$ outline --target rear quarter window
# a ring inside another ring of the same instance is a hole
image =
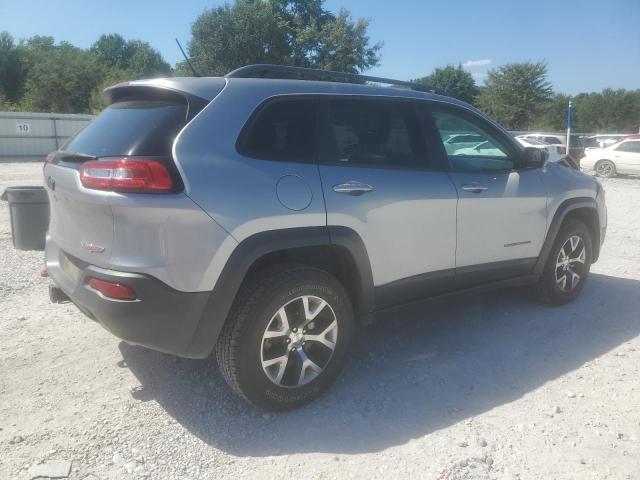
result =
[[[62,149],[71,152],[88,154],[98,157],[139,155],[144,156],[171,156],[173,143],[177,135],[186,123],[187,105],[182,103],[176,103],[159,100],[133,100],[114,103],[108,107],[84,129],[71,139]]]
[[[316,101],[311,99],[280,99],[271,101],[258,110],[257,114],[250,120],[242,134],[238,143],[239,152],[247,156],[260,159],[294,162],[314,162],[316,155]]]

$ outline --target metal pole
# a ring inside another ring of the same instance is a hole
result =
[[[569,100],[568,107],[567,128],[566,149],[566,155],[569,156],[570,154],[570,137],[572,121],[572,102],[573,101]]]
[[[56,117],[52,117],[53,125],[53,132],[55,139],[55,150],[57,150],[59,148],[57,130]]]

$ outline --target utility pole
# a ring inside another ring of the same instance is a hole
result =
[[[567,121],[567,128],[566,149],[566,155],[569,156],[570,152],[570,137],[572,121],[572,102],[570,99],[568,104]]]

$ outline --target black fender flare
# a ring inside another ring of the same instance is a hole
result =
[[[354,278],[354,282],[356,289],[356,297],[354,300],[354,309],[357,316],[366,323],[371,320],[371,315],[375,308],[375,291],[370,261],[364,242],[357,232],[350,228],[339,226],[328,226],[331,240],[331,245],[335,248],[339,248],[348,253],[352,263],[345,267],[353,269]]]
[[[358,234],[350,228],[320,226],[322,227],[301,227],[267,231],[255,234],[240,242],[228,259],[210,295],[192,339],[184,356],[198,358],[207,357],[212,351],[239,290],[247,274],[254,263],[267,254],[279,251],[304,247],[323,246],[344,249],[354,262],[350,267],[357,269],[359,299],[354,307],[357,313],[371,313],[374,305],[374,293],[370,262],[364,243]]]
[[[588,197],[576,197],[564,201],[557,208],[552,221],[547,232],[545,240],[539,256],[534,268],[534,274],[541,275],[551,252],[551,249],[558,233],[566,217],[572,211],[581,208],[588,208],[593,209],[599,222],[596,199]],[[594,254],[596,260],[599,250],[599,238],[594,238]],[[599,225],[596,227],[599,229]]]

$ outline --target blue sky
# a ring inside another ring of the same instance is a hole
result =
[[[551,0],[441,0],[437,1],[399,0],[326,0],[326,8],[335,12],[345,7],[356,17],[367,17],[371,22],[369,33],[373,42],[384,41],[381,64],[367,73],[394,78],[409,79],[429,74],[434,67],[462,63],[481,82],[488,69],[510,62],[546,60],[549,68],[549,77],[557,91],[573,94],[585,91],[598,91],[605,87],[640,89],[640,0]],[[101,33],[120,32],[124,37],[144,40],[160,51],[169,62],[174,63],[181,58],[172,38],[178,37],[185,45],[190,36],[190,26],[200,12],[224,2],[196,0],[165,1],[157,0],[0,0],[0,30],[7,30],[19,39],[38,34],[51,36],[87,48]]]

